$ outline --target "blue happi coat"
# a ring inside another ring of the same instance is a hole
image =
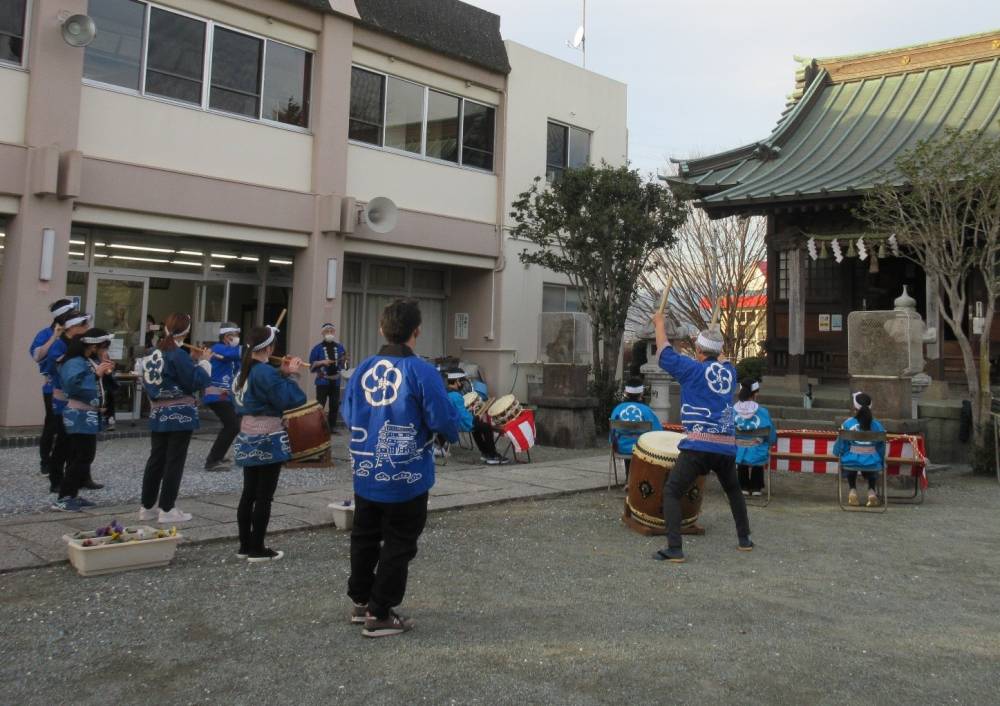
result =
[[[687,435],[678,445],[679,449],[723,454],[735,456],[733,397],[738,382],[736,368],[730,362],[721,363],[713,357],[700,362],[677,353],[671,346],[666,345],[659,356],[659,366],[679,381],[681,401],[680,418]]]
[[[463,395],[454,390],[448,392],[448,398],[450,402],[455,408],[457,415],[457,422],[459,430],[463,432],[470,432],[474,427],[474,418],[471,412],[466,408]]]
[[[63,390],[67,398],[88,405],[91,409],[83,410],[67,405],[63,411],[63,423],[68,434],[96,434],[101,430],[102,418],[101,410],[104,403],[101,381],[96,374],[94,366],[87,358],[77,356],[67,360],[60,365],[59,373]]]
[[[281,463],[291,458],[291,446],[286,430],[278,424],[284,412],[306,404],[306,395],[294,380],[284,375],[276,368],[266,363],[254,362],[247,376],[247,382],[236,390],[234,396],[237,414],[256,417],[273,417],[276,421],[276,430],[267,434],[254,434],[241,431],[237,437],[234,448],[234,460],[237,465],[247,467]]]
[[[211,350],[214,355],[210,360],[211,368],[210,385],[203,397],[203,401],[208,404],[220,401],[227,401],[231,400],[232,383],[239,370],[241,355],[240,346],[228,346],[220,341],[212,346]],[[216,392],[211,388],[217,388],[222,392]]]
[[[53,330],[51,325],[40,330],[35,336],[29,348],[29,352],[33,360],[35,355],[36,350],[46,343],[52,337]],[[52,386],[50,376],[46,373],[45,366],[45,357],[41,361],[36,361],[39,371],[43,377],[43,383],[42,390],[43,394],[52,394]]]
[[[162,380],[159,385],[150,385],[144,382],[147,393],[153,401],[149,419],[150,429],[153,432],[195,431],[200,427],[197,403],[182,398],[190,398],[208,386],[211,377],[204,366],[196,364],[185,350],[178,348],[162,354],[163,358]],[[175,404],[169,403],[172,400],[180,400]]]
[[[610,421],[622,421],[635,422],[648,421],[652,423],[651,431],[662,431],[662,424],[652,409],[642,402],[628,401],[623,401],[614,408],[610,416]],[[623,455],[631,455],[640,434],[636,433],[616,431],[612,430],[609,434],[609,442],[615,443],[617,452]]]
[[[450,401],[439,373],[433,366],[416,356],[404,345],[386,345],[378,354],[367,359],[356,368],[349,381],[341,407],[341,413],[351,430],[349,449],[352,460],[355,493],[368,500],[391,503],[404,502],[427,492],[434,485],[435,471],[432,449],[434,433],[440,434],[453,443],[458,441],[458,412]]]
[[[834,445],[833,454],[839,457],[841,465],[850,469],[873,470],[877,471],[883,469],[885,453],[885,442],[870,442],[838,440]],[[847,430],[862,431],[859,421],[854,416],[844,421],[840,428]],[[884,432],[885,430],[878,420],[872,419],[870,432]],[[869,451],[873,448],[875,453]]]
[[[756,408],[752,415],[747,417],[737,414],[734,421],[736,436],[739,437],[740,432],[755,431],[759,429],[770,429],[770,434],[765,437],[747,437],[746,440],[753,443],[753,446],[737,446],[736,463],[751,466],[766,466],[768,462],[770,449],[777,440],[776,430],[767,409],[753,402]]]
[[[312,374],[316,375],[315,384],[318,387],[324,387],[333,384],[339,383],[340,362],[344,360],[346,349],[338,342],[334,342],[330,344],[334,349],[334,357],[328,358],[339,362],[335,365],[323,366],[314,370]],[[311,367],[313,363],[322,360],[328,359],[325,342],[321,341],[311,349],[308,361]]]
[[[50,384],[53,397],[52,405],[53,413],[61,417],[66,404],[63,391],[59,371],[60,359],[65,355],[68,345],[65,337],[61,336],[50,347],[41,367]]]

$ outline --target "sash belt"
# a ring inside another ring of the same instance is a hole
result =
[[[68,408],[75,410],[93,412],[98,410],[95,407],[89,404],[73,399],[69,399],[67,405]]]
[[[193,406],[197,405],[195,398],[191,396],[182,396],[182,397],[167,399],[158,399],[150,401],[151,409],[158,410],[167,407],[186,405]]]
[[[268,435],[274,433],[283,431],[284,428],[281,417],[269,416],[264,416],[244,415],[241,419],[240,429],[242,433],[249,435]]]

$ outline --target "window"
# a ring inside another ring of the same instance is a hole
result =
[[[577,312],[581,311],[581,304],[579,291],[578,288],[561,285],[544,284],[543,287],[543,293],[542,312]]]
[[[417,290],[436,292],[444,291],[445,287],[445,271],[434,269],[414,268],[412,272],[412,289]]]
[[[550,183],[556,180],[568,169],[574,169],[584,167],[590,163],[590,133],[581,129],[552,122],[548,122],[547,127],[546,178]]]
[[[371,288],[393,289],[404,289],[406,285],[406,269],[404,266],[372,264],[369,269],[369,278],[368,283]]]
[[[349,139],[371,145],[382,146],[451,163],[492,171],[494,159],[495,108],[477,103],[408,81],[353,66],[351,84]]]
[[[430,90],[428,96],[426,150],[426,156],[455,163],[459,162],[459,145],[460,99],[453,96]]]
[[[135,90],[139,90],[143,44],[143,30],[146,6],[133,0],[90,0],[88,10],[99,29],[95,39],[85,50],[84,65],[84,75],[98,81]]]
[[[254,37],[218,27],[214,31],[213,41],[211,91],[209,102],[211,108],[255,118],[260,115],[260,85],[263,48],[263,41]]]
[[[840,267],[833,258],[818,259],[814,261],[807,257],[807,294],[810,298],[831,300],[836,298],[839,294],[839,279]]]
[[[383,120],[383,109],[385,94],[385,77],[359,68],[355,67],[352,69],[351,86],[349,132],[349,139],[379,146],[382,146]]]
[[[147,57],[146,92],[152,94],[188,103],[201,104],[204,62],[206,24],[199,20],[155,8],[151,8]]]
[[[493,167],[494,125],[494,108],[468,101],[464,101],[462,163],[482,169],[492,171]]]
[[[418,154],[422,153],[422,137],[424,88],[418,85],[389,76],[386,114],[385,139],[386,146]]]
[[[99,28],[97,37],[85,50],[84,75],[87,79],[224,112],[303,127],[308,127],[312,56],[308,51],[220,26],[212,22],[178,14],[134,0],[91,0],[89,10]],[[212,32],[212,46],[209,64],[210,89],[204,99],[205,59],[208,32]],[[148,37],[143,33],[148,11]],[[141,75],[145,57],[145,81]]]
[[[788,269],[789,265],[788,261],[789,251],[778,251],[778,268],[777,291],[777,300],[788,300],[788,284],[789,274]]]
[[[0,61],[22,64],[23,55],[27,0],[0,0]]]
[[[312,55],[308,52],[291,46],[268,40],[266,50],[263,119],[307,128],[311,96],[310,92]]]

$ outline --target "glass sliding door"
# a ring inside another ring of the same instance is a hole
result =
[[[144,354],[143,338],[145,330],[145,318],[148,296],[148,278],[117,275],[95,275],[90,278],[86,300],[94,321],[94,326],[108,331],[113,337],[109,351],[109,356],[116,366],[116,377],[120,382],[115,397],[116,416],[138,418],[138,404],[132,372],[137,358]]]
[[[211,344],[218,341],[218,330],[223,322],[227,320],[229,287],[229,282],[225,280],[215,280],[215,281],[195,283],[195,299],[192,330],[192,340],[200,344]]]

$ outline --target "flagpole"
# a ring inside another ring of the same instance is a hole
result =
[[[582,25],[584,30],[583,35],[582,47],[583,59],[583,68],[586,69],[586,52],[587,42],[586,19],[587,15],[586,10],[586,0],[583,0],[583,20]]]

